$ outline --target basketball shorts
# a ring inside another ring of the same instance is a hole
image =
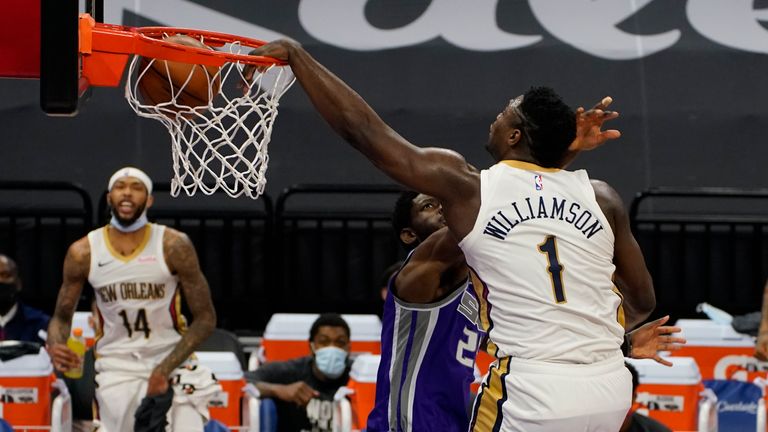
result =
[[[506,357],[495,361],[485,379],[473,406],[473,417],[470,430],[478,432],[503,431],[510,432],[614,432],[618,431],[631,405],[632,391],[631,374],[625,367],[621,355],[611,359],[588,365],[550,363]]]
[[[127,361],[122,359],[110,359],[100,358],[97,366],[95,400],[94,424],[97,432],[117,432],[134,430],[134,415],[146,393],[149,372],[139,370],[133,365],[123,364],[124,369],[120,370],[121,362]],[[200,432],[209,418],[207,406],[209,401],[221,391],[221,387],[216,381],[210,369],[203,366],[188,363],[176,369],[170,376],[172,387],[174,391],[173,404],[167,415],[168,425],[165,429],[170,432]]]

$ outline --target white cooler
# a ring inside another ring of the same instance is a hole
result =
[[[309,333],[312,325],[319,316],[318,314],[294,314],[278,313],[272,315],[266,327],[263,337],[264,358],[268,361],[280,361],[310,355],[309,338]],[[381,327],[381,321],[377,315],[367,314],[346,314],[342,316],[349,326],[351,333],[351,350],[353,354],[364,353],[380,354],[381,350],[380,341]]]
[[[673,362],[673,367],[668,367],[649,359],[638,360],[626,359],[639,373],[639,383],[636,402],[639,406],[638,411],[646,411],[648,416],[655,419],[676,431],[698,431],[700,407],[700,394],[703,389],[700,372],[695,359],[688,357],[667,358]]]
[[[703,379],[732,379],[737,372],[742,371],[758,372],[768,370],[768,363],[757,361],[754,357],[755,340],[749,335],[737,333],[729,324],[721,324],[708,319],[680,319],[674,324],[682,329],[682,337],[686,338],[687,342],[680,350],[671,352],[672,356],[692,357],[696,359]]]

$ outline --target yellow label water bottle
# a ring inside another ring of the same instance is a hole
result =
[[[85,340],[84,340],[82,328],[77,327],[73,329],[72,334],[67,341],[67,346],[80,358],[80,366],[73,368],[63,374],[68,378],[77,379],[81,378],[83,374],[82,362],[86,348]]]

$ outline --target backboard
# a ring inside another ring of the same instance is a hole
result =
[[[4,12],[0,22],[0,36],[4,42],[0,47],[0,78],[17,78],[40,79],[40,106],[48,115],[75,115],[80,97],[85,90],[84,86],[79,83],[80,73],[78,46],[78,17],[81,12],[88,12],[99,22],[103,16],[103,0],[5,0],[4,5]]]

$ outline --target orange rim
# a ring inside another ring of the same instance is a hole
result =
[[[118,86],[129,57],[135,55],[172,61],[211,66],[221,66],[226,63],[239,63],[258,66],[285,65],[282,61],[269,57],[244,55],[187,46],[161,40],[166,36],[180,34],[202,39],[203,43],[212,47],[220,47],[228,43],[238,43],[243,46],[257,48],[268,42],[229,34],[193,29],[170,27],[135,27],[98,23],[88,14],[81,14],[79,27],[80,33],[79,49],[82,61],[82,75],[87,82],[86,86]]]

